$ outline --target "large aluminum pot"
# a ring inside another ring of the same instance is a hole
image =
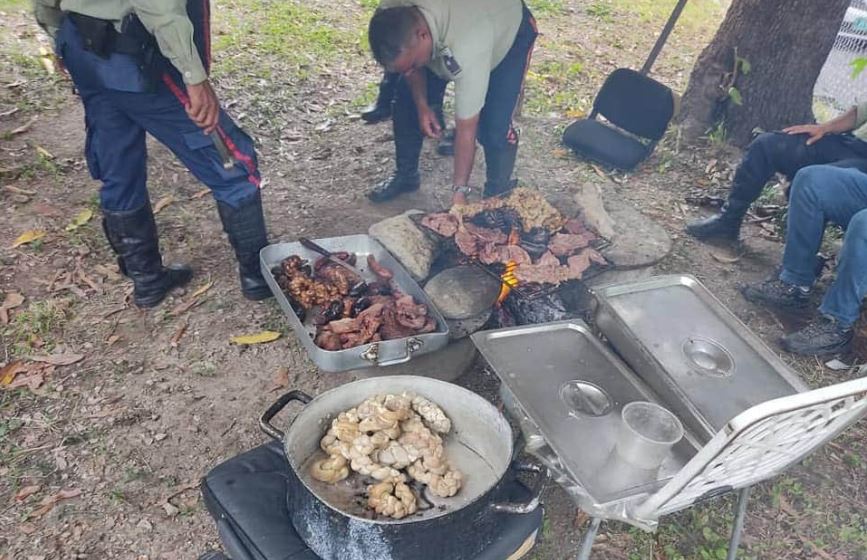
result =
[[[390,376],[360,380],[338,387],[313,398],[299,391],[286,393],[261,416],[260,426],[267,434],[283,442],[290,469],[287,505],[294,526],[307,545],[324,560],[405,560],[429,557],[432,550],[437,550],[436,557],[451,560],[473,559],[491,543],[503,515],[527,514],[537,508],[544,479],[543,469],[535,465],[513,462],[513,436],[507,420],[493,405],[473,392],[449,383],[417,376]],[[354,513],[338,503],[321,484],[310,477],[307,471],[308,460],[319,450],[319,442],[335,416],[340,412],[358,405],[366,398],[381,393],[400,393],[406,391],[421,395],[440,405],[452,421],[452,431],[444,438],[447,457],[452,464],[465,474],[464,486],[456,496],[436,502],[434,507],[401,520],[373,519]],[[515,471],[532,471],[537,474],[530,498],[524,503],[501,503],[504,483],[515,477]],[[293,400],[305,404],[284,433],[271,424],[273,417]]]

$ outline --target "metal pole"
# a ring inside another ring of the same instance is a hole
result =
[[[594,517],[591,522],[582,540],[581,546],[578,553],[577,560],[589,560],[592,547],[598,530],[602,520]]]
[[[735,515],[730,542],[727,556],[727,560],[736,560],[738,548],[739,548],[749,497],[751,490],[751,486],[748,486],[739,491],[738,498],[735,508]]]
[[[640,73],[644,75],[648,74],[651,68],[667,40],[675,24],[679,18],[688,0],[679,0],[663,29],[642,68]]]

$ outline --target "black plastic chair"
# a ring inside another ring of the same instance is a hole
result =
[[[608,77],[594,100],[593,109],[588,118],[575,121],[564,131],[563,142],[580,156],[601,164],[623,170],[632,170],[652,153],[657,143],[662,137],[675,112],[675,97],[670,88],[634,70],[622,68],[614,71]],[[606,118],[605,122],[598,119],[600,115]]]

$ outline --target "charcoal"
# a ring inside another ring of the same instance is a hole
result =
[[[499,230],[507,234],[513,229],[521,230],[522,228],[520,217],[514,210],[506,208],[497,208],[480,212],[473,217],[470,222],[477,226],[486,228]]]
[[[559,295],[555,293],[545,295],[531,299],[518,297],[513,295],[507,298],[504,304],[517,325],[537,324],[568,319],[573,315],[567,311]]]
[[[519,246],[525,250],[531,257],[535,261],[548,250],[548,246],[551,236],[550,232],[544,228],[536,227],[527,232],[522,232],[520,236]]]
[[[351,317],[355,317],[362,311],[368,308],[372,303],[371,299],[365,296],[366,297],[361,297],[353,304],[351,312]]]

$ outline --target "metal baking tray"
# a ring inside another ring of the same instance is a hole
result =
[[[687,275],[671,275],[651,278],[643,281],[606,286],[596,290],[597,302],[596,325],[635,373],[651,386],[704,444],[738,414],[756,404],[806,390],[806,386],[795,373],[694,277]]]
[[[324,371],[337,372],[376,366],[388,366],[406,362],[416,356],[439,350],[447,344],[449,339],[449,329],[444,319],[425,293],[398,261],[380,244],[368,235],[353,235],[341,237],[318,239],[313,241],[332,252],[341,251],[354,252],[357,256],[356,268],[365,275],[368,283],[376,279],[373,273],[367,270],[367,256],[373,254],[377,261],[391,270],[394,274],[393,281],[401,291],[414,297],[416,301],[427,305],[429,315],[436,320],[437,327],[434,332],[403,338],[371,343],[337,351],[328,351],[317,346],[313,340],[316,330],[309,317],[303,324],[291,306],[270,270],[293,253],[314,263],[321,255],[305,248],[298,242],[272,244],[260,250],[260,266],[265,279],[301,343],[314,363]]]
[[[632,401],[651,401],[667,406],[592,334],[588,326],[579,319],[502,329],[475,333],[470,337],[502,382],[501,391],[505,405],[524,433],[527,450],[537,456],[553,471],[558,482],[596,511],[613,504],[655,491],[681,469],[699,449],[695,439],[688,433],[657,472],[631,468],[614,452],[623,406]]]

